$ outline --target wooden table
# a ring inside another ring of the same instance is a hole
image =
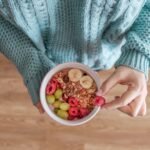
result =
[[[0,55],[0,150],[150,150],[150,92],[147,98],[148,108],[148,114],[144,117],[131,118],[117,111],[104,111],[100,112],[93,120],[84,125],[76,127],[68,127],[60,125],[55,122],[49,118],[46,114],[40,115],[39,113],[32,104],[26,88],[23,84],[21,77],[17,71],[14,65],[10,62],[2,55]],[[112,99],[114,95],[119,93],[124,90],[121,86],[117,86],[117,87],[109,93],[108,99]],[[109,71],[101,72],[100,75],[103,80],[107,78],[113,70]],[[150,81],[148,87],[150,91]]]

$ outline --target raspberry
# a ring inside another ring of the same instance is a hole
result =
[[[54,84],[58,84],[58,82],[56,78],[54,77],[50,80],[49,84],[54,83]]]
[[[56,86],[56,88],[61,88],[61,85],[60,84],[54,76],[49,83],[50,84],[55,84]]]
[[[57,86],[56,88],[56,84],[52,83],[50,84],[48,84],[46,88],[46,94],[50,94],[49,95],[53,94],[56,90]]]
[[[79,112],[78,114],[78,108],[76,107],[71,107],[69,110],[69,116],[75,117],[78,116]]]
[[[50,82],[51,83],[52,83],[56,84],[57,88],[64,89],[65,88],[65,84],[64,83],[60,83],[57,79],[58,78],[53,77]]]
[[[74,120],[75,118],[75,116],[73,116],[69,115],[68,118],[68,120]]]
[[[74,97],[69,97],[68,103],[69,101],[70,106],[74,107],[78,106],[78,99]]]
[[[79,115],[81,118],[87,116],[90,112],[88,108],[80,108],[79,111]]]
[[[105,104],[105,98],[101,96],[96,96],[94,99],[94,105],[97,106],[101,106]]]

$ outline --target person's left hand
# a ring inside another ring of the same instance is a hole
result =
[[[110,102],[108,102],[101,108],[106,109],[117,109],[131,116],[135,116],[140,115],[142,116],[146,114],[146,102],[147,90],[147,86],[146,79],[144,73],[138,71],[134,69],[128,68],[130,67],[120,66],[114,72],[102,85],[100,89],[97,93],[97,95],[105,96],[114,86],[118,84],[127,85],[128,87],[127,91],[120,96],[116,95],[114,99]]]

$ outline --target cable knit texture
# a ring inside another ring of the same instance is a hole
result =
[[[140,14],[138,18],[135,22],[133,26],[134,27],[131,27],[130,31],[126,36],[126,40],[127,40],[126,44],[122,47],[122,54],[120,58],[118,60],[115,65],[116,67],[122,65],[126,65],[138,70],[144,72],[148,80],[148,74],[150,63],[150,1],[148,2],[147,2],[144,8]]]
[[[41,82],[47,72],[58,64],[65,62],[79,62],[89,66],[94,70],[110,69],[115,63],[115,66],[125,65],[143,72],[148,78],[148,71],[150,63],[150,2],[143,0],[96,0],[19,0],[0,0],[0,51],[15,64],[18,70],[23,75],[24,82],[28,89],[34,104],[36,104],[39,100],[39,90]]]

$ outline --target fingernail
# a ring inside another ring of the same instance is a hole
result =
[[[100,88],[98,92],[96,92],[97,97],[98,96],[102,96],[102,90]]]

